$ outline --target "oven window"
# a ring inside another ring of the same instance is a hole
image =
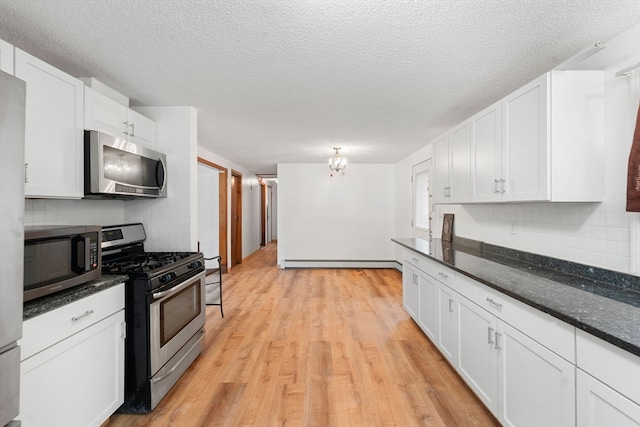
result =
[[[161,348],[168,342],[195,318],[200,314],[201,308],[200,281],[196,281],[193,285],[168,298],[160,303],[160,330]]]

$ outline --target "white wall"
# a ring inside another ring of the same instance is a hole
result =
[[[442,221],[442,213],[455,213],[454,231],[457,235],[494,244],[618,271],[637,273],[637,267],[632,267],[632,261],[640,255],[640,249],[636,249],[630,242],[640,242],[640,213],[625,213],[626,170],[640,94],[640,78],[615,77],[616,72],[626,67],[640,62],[640,25],[606,43],[606,48],[576,67],[581,68],[603,69],[605,73],[605,195],[603,203],[539,203],[460,205],[438,205],[432,234],[439,237]],[[399,208],[397,231],[399,236],[410,236],[411,230],[406,224],[411,212],[410,186],[402,181],[398,187],[396,197]],[[411,165],[427,159],[430,153],[423,150],[397,163],[399,177],[409,176]]]
[[[146,116],[156,121],[158,137],[157,150],[167,155],[167,198],[148,200],[134,200],[125,202],[125,222],[143,222],[147,236],[144,248],[149,251],[197,251],[197,111],[191,107],[140,107],[136,109]]]
[[[220,174],[219,170],[203,163],[198,163],[198,232],[199,248],[206,258],[210,258],[220,255],[219,216],[220,207],[219,192],[219,178]],[[215,260],[205,260],[206,268],[217,268],[218,264]]]
[[[257,176],[236,164],[233,163],[224,158],[201,147],[198,147],[198,156],[223,167],[227,168],[229,177],[227,190],[228,192],[228,202],[227,211],[230,212],[231,200],[231,171],[232,169],[242,174],[242,257],[244,258],[256,251],[260,248],[260,187]],[[231,241],[230,233],[228,233],[227,249],[228,247],[227,259],[230,259]],[[230,227],[230,220],[228,224]]]
[[[278,164],[278,263],[284,268],[296,260],[365,261],[388,261],[394,259],[394,245],[390,240],[395,234],[395,165],[379,164],[349,164],[345,175],[330,177],[327,164]]]

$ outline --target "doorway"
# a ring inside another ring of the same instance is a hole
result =
[[[211,242],[217,240],[218,253],[221,257],[220,265],[223,273],[226,273],[228,269],[228,256],[227,252],[228,244],[228,174],[227,169],[221,166],[200,157],[198,157],[199,205],[198,212],[200,224],[202,215],[204,221],[209,223],[204,227],[205,231],[199,229],[199,251],[204,252],[206,257],[211,257],[217,254],[208,253],[213,250],[211,247]],[[205,182],[215,185],[215,179],[209,175],[211,179],[207,179],[208,172],[201,168],[217,171],[217,189],[211,188],[207,188],[207,184],[201,185],[200,180],[200,173],[204,170]],[[207,209],[215,209],[217,204],[217,215],[211,215],[207,219]],[[217,232],[210,228],[216,226],[215,221],[217,220]],[[204,209],[200,210],[202,204]]]
[[[229,268],[233,268],[234,266],[242,263],[242,174],[232,169],[231,174],[231,226],[230,230],[231,244],[230,263]]]
[[[432,202],[432,193],[431,189],[432,175],[432,160],[430,159],[421,163],[412,166],[412,237],[416,237],[428,240],[430,240],[432,233],[432,220],[434,212],[434,206]]]
[[[260,245],[264,247],[273,241],[277,239],[276,224],[276,199],[274,196],[274,189],[277,189],[277,180],[274,178],[266,178],[260,177],[260,225],[261,223]]]
[[[261,221],[260,246],[265,247],[268,241],[267,236],[267,185],[264,183],[260,183],[260,204],[261,216],[260,214]]]

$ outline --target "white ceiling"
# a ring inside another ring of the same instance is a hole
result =
[[[197,109],[199,145],[257,174],[276,173],[276,163],[323,163],[337,144],[353,163],[394,163],[428,144],[432,138],[541,74],[548,71],[594,42],[606,41],[640,22],[640,0],[169,0],[0,0],[0,38],[5,40],[77,77],[93,77],[131,98],[131,105],[174,106],[190,105]]]

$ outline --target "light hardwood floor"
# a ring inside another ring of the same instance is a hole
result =
[[[495,426],[499,424],[466,386],[402,308],[401,273],[395,270],[318,269],[300,270],[293,269],[281,270],[276,267],[276,244],[270,244],[249,257],[223,277],[224,319],[215,305],[207,307],[205,350],[154,411],[145,415],[114,414],[107,427],[134,426],[417,426]]]

